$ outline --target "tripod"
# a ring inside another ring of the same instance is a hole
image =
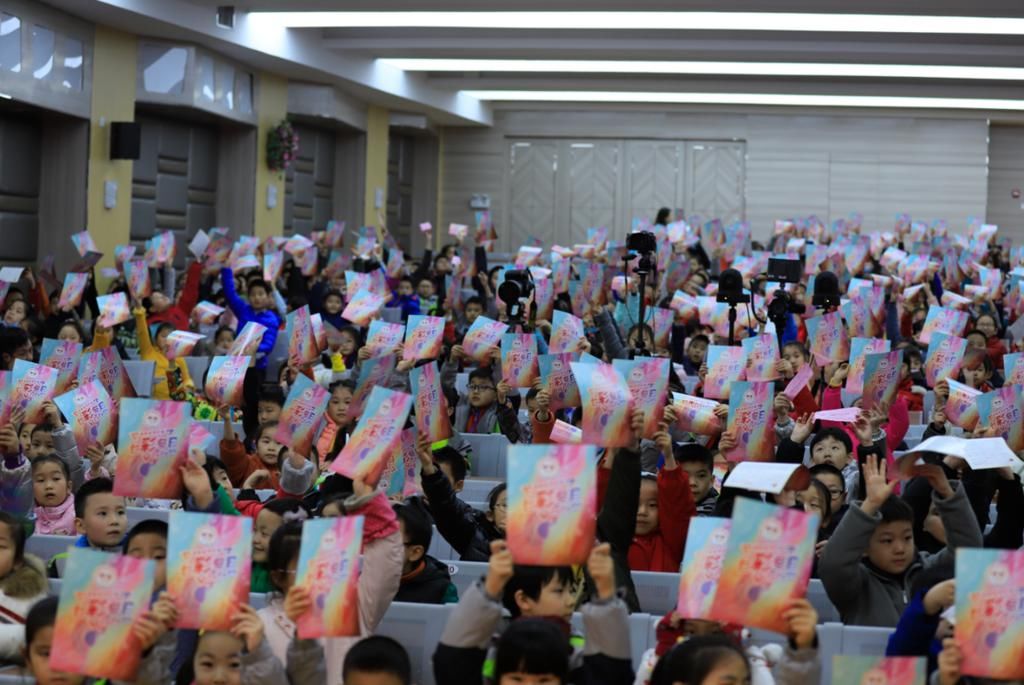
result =
[[[646,282],[648,275],[655,269],[649,252],[644,252],[639,255],[637,267],[633,269],[633,273],[637,274],[639,278],[638,323],[637,325],[638,339],[635,348],[631,350],[632,358],[648,356],[645,340],[646,292]],[[623,257],[624,264],[623,273],[626,281],[627,303],[628,308],[628,284],[629,262],[638,255],[627,253]]]

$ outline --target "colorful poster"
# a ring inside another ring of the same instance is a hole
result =
[[[1004,680],[1018,680],[1024,678],[1024,605],[1020,598],[1024,595],[1024,550],[961,548],[956,551],[955,586],[955,608],[956,628],[954,637],[963,654],[962,674]]]
[[[925,657],[888,657],[839,654],[833,656],[832,685],[925,685],[927,664]]]
[[[124,263],[124,274],[130,293],[135,300],[141,300],[152,295],[152,287],[150,277],[149,268],[147,264],[144,260],[131,260]]]
[[[202,301],[197,304],[194,311],[200,324],[208,325],[212,325],[216,324],[221,316],[225,312],[225,308],[207,301]]]
[[[680,430],[701,435],[718,435],[722,432],[724,427],[714,410],[719,405],[718,401],[673,392],[673,408],[677,417],[676,425]]]
[[[19,408],[25,411],[25,423],[41,424],[45,421],[41,405],[54,397],[60,371],[56,369],[16,358],[12,371],[10,393],[4,406],[5,420],[13,409]]]
[[[117,422],[118,412],[109,394],[100,382],[94,379],[86,383],[81,384],[75,389],[55,397],[54,401],[70,426],[80,455],[84,455],[88,448],[97,444],[105,446],[113,443],[117,435]]]
[[[390,498],[397,496],[405,498],[423,494],[420,475],[420,464],[416,449],[417,430],[413,426],[401,432],[401,448],[396,454],[394,458],[386,461],[378,486]]]
[[[932,333],[941,332],[953,336],[961,336],[964,332],[968,322],[969,312],[942,307],[935,305],[930,305],[921,333],[919,337],[919,342],[926,345],[930,344]]]
[[[718,517],[692,517],[689,524],[681,570],[678,599],[676,611],[685,619],[702,619],[710,615],[711,606],[724,560],[730,530],[732,523],[730,519]]]
[[[573,361],[571,368],[581,395],[583,409],[582,426],[585,444],[607,447],[624,447],[632,444],[632,431],[630,425],[632,402],[631,394],[624,378],[611,364],[586,364]]]
[[[479,364],[489,364],[491,360],[490,354],[493,347],[498,346],[509,327],[505,324],[488,318],[484,316],[478,316],[465,334],[462,344],[462,348],[468,357]]]
[[[386,302],[385,298],[366,290],[361,290],[355,294],[346,306],[342,313],[342,317],[356,325],[362,327],[368,326],[373,319],[377,318]]]
[[[968,432],[973,432],[978,424],[979,417],[977,399],[982,395],[981,391],[975,389],[949,378],[949,395],[943,410],[948,421]]]
[[[1013,353],[1004,355],[1003,359],[1004,365],[1004,384],[1009,385],[1024,385],[1024,353]]]
[[[178,612],[177,628],[215,630],[231,630],[233,616],[241,605],[249,602],[252,538],[252,518],[245,516],[209,514],[172,510],[170,515],[167,562],[167,592],[175,598]]]
[[[882,353],[865,355],[864,378],[864,389],[861,408],[866,412],[878,406],[885,405],[890,407],[895,399],[901,377],[903,358],[903,349]]]
[[[746,498],[736,498],[731,528],[718,585],[708,618],[785,634],[789,628],[782,617],[783,610],[791,599],[805,597],[809,580],[820,517],[816,514]]]
[[[502,379],[515,389],[522,388],[531,388],[539,373],[538,366],[537,341],[533,334],[506,333],[502,336],[501,353]]]
[[[372,359],[388,355],[395,354],[397,348],[401,346],[405,333],[405,326],[398,323],[390,323],[380,320],[375,320],[370,323],[365,347],[369,350]]]
[[[401,435],[413,403],[412,395],[380,387],[374,387],[366,403],[365,410],[344,447],[331,464],[330,470],[352,479],[363,479],[370,487],[376,487],[382,474],[385,462],[401,449]]]
[[[808,319],[805,323],[807,330],[811,353],[820,364],[826,361],[835,362],[843,362],[848,360],[850,355],[850,346],[849,335],[840,313],[836,311]]]
[[[151,498],[176,499],[182,495],[182,478],[179,470],[188,458],[188,440],[191,421],[191,404],[184,402],[129,398],[120,400],[118,436],[118,455],[114,491],[116,495]]]
[[[414,368],[410,372],[410,381],[413,397],[416,428],[419,433],[427,436],[432,443],[451,438],[451,425],[448,413],[448,404],[442,389],[441,380],[437,362],[432,361],[427,364]]]
[[[516,445],[508,447],[508,502],[507,537],[509,548],[517,564],[544,566],[585,564],[595,540],[597,508],[596,495],[596,448],[588,445]]]
[[[729,401],[728,428],[735,432],[737,447],[725,454],[728,461],[772,461],[774,457],[775,432],[773,428],[773,384],[769,382],[754,382],[741,381],[733,383]]]
[[[288,317],[287,327],[288,331],[288,362],[297,367],[316,361],[320,355],[319,349],[315,334],[310,310],[308,304],[290,313]]]
[[[131,629],[133,622],[148,609],[151,596],[154,590],[156,561],[103,552],[89,548],[72,547],[69,552],[61,588],[50,658],[50,667],[58,671],[122,681],[134,681],[142,657]]]
[[[252,358],[248,356],[217,356],[212,359],[206,375],[205,392],[210,403],[217,407],[229,406],[234,407],[241,407],[243,403],[243,392],[244,378]]]
[[[537,308],[536,319],[543,321],[551,321],[554,310],[554,298],[555,290],[553,277],[544,278],[535,278],[534,283],[535,287],[534,292],[534,298]]]
[[[303,374],[299,374],[289,392],[273,437],[280,445],[288,445],[296,452],[308,457],[313,443],[331,395],[327,390]]]
[[[714,345],[710,345],[707,350],[706,362],[707,366],[707,372],[703,386],[703,394],[705,398],[723,400],[729,398],[731,386],[744,377],[746,365],[746,350],[742,347]]]
[[[297,638],[310,639],[322,637],[354,637],[360,634],[358,583],[360,571],[360,554],[362,550],[364,516],[341,517],[309,519],[303,523],[299,557],[295,585],[306,589],[312,600],[312,609],[298,618],[296,625]]]
[[[940,379],[956,378],[967,347],[966,339],[939,332],[933,332],[924,363],[924,370],[927,387],[933,387]]]
[[[347,412],[347,418],[351,420],[361,416],[367,400],[373,388],[379,385],[387,385],[388,378],[394,372],[396,365],[396,358],[393,354],[386,356],[368,359],[360,365],[356,388]]]
[[[267,329],[262,325],[254,321],[247,322],[233,342],[228,351],[229,355],[234,356],[255,356],[262,341],[263,336]]]
[[[550,434],[550,439],[552,443],[561,444],[582,444],[583,433],[581,429],[574,426],[559,419],[555,419]]]
[[[115,402],[121,399],[135,397],[136,393],[122,361],[114,347],[107,347],[91,353],[87,352],[82,355],[79,364],[78,378],[79,384],[83,385],[93,379],[98,379]]]
[[[580,406],[581,402],[578,388],[570,364],[576,360],[576,355],[569,353],[562,354],[548,354],[539,356],[539,363],[540,375],[550,395],[550,410],[555,411],[561,409]]]
[[[88,231],[83,231],[71,235],[71,239],[76,249],[81,257],[85,257],[88,252],[100,252]]]
[[[72,341],[62,341],[47,338],[42,341],[39,364],[56,369],[59,373],[54,392],[60,394],[67,391],[76,377],[83,348],[83,344]]]
[[[865,363],[867,354],[876,354],[889,352],[891,348],[891,341],[875,338],[854,337],[851,341],[851,349],[850,364],[845,387],[848,392],[858,394],[863,393]]]
[[[978,425],[994,430],[998,436],[1003,436],[1012,451],[1024,450],[1024,386],[1014,386],[1003,387],[981,395],[977,397]]]
[[[441,317],[412,315],[407,318],[405,345],[403,351],[403,361],[410,361],[414,362],[426,359],[435,359],[440,356],[445,320]]]
[[[87,273],[68,273],[65,278],[58,304],[58,308],[63,310],[76,307],[81,303],[85,288],[87,287],[90,275]]]
[[[96,323],[99,326],[110,328],[130,320],[132,317],[126,293],[122,292],[116,292],[109,295],[102,295],[97,297],[100,315]]]
[[[774,381],[780,377],[776,365],[780,359],[777,336],[773,333],[765,333],[741,340],[741,344],[746,354],[746,365],[745,376],[747,381]]]
[[[281,251],[276,251],[264,255],[262,264],[263,276],[264,280],[270,283],[275,283],[280,276],[282,271],[284,259],[284,253]]]
[[[670,344],[671,331],[675,316],[675,311],[664,308],[656,307],[652,309],[653,315],[652,319],[654,338],[654,348],[661,350],[665,350],[669,348]]]
[[[182,330],[175,330],[170,333],[166,340],[166,346],[165,355],[170,360],[184,357],[190,355],[199,341],[207,336],[205,335]]]
[[[585,340],[585,330],[583,322],[580,318],[568,313],[557,310],[553,312],[552,331],[550,337],[549,354],[559,354],[569,352],[577,352],[580,341]]]
[[[671,361],[667,358],[638,357],[632,360],[613,360],[612,365],[625,379],[631,395],[634,409],[640,409],[644,415],[644,426],[642,438],[653,439],[653,435],[659,430],[659,425],[663,419],[666,402]]]

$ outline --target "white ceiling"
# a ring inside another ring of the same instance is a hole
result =
[[[489,123],[490,106],[458,95],[461,90],[611,91],[814,94],[1024,99],[1024,81],[925,79],[717,76],[575,73],[534,73],[526,69],[506,72],[404,72],[378,64],[376,58],[406,58],[624,60],[668,60],[989,66],[1024,68],[1024,36],[1012,36],[734,31],[621,30],[532,30],[424,28],[310,28],[255,31],[246,18],[247,11],[607,11],[748,11],[933,15],[1024,18],[1024,0],[857,0],[740,0],[534,0],[448,0],[425,5],[419,0],[375,0],[370,8],[365,0],[238,0],[236,30],[229,32],[212,26],[213,9],[231,0],[48,0],[72,13],[160,34],[175,31],[250,62],[306,80],[332,82],[361,97],[398,110],[424,112],[440,123]]]

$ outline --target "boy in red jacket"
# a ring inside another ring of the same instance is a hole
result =
[[[687,472],[675,461],[672,441],[667,428],[677,420],[671,407],[666,407],[664,418],[659,431],[654,437],[664,457],[664,464],[658,474],[642,474],[634,536],[628,552],[629,568],[634,571],[678,572],[681,564],[690,518],[697,514]],[[598,510],[602,507],[611,471],[608,467],[598,469]],[[638,434],[643,424],[643,413],[633,412],[633,430]]]

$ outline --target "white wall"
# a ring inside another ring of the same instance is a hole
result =
[[[984,119],[954,119],[815,114],[805,115],[629,111],[548,110],[497,110],[493,128],[447,128],[443,140],[442,224],[471,222],[470,194],[489,193],[498,232],[507,224],[508,138],[528,137],[699,140],[741,140],[746,142],[745,218],[752,224],[754,237],[767,237],[776,218],[814,214],[830,221],[856,211],[863,213],[867,229],[890,228],[897,213],[908,212],[916,219],[946,218],[952,230],[962,230],[970,216],[985,216],[987,194],[988,122]],[[517,236],[504,236],[500,249],[513,249],[519,245]]]

